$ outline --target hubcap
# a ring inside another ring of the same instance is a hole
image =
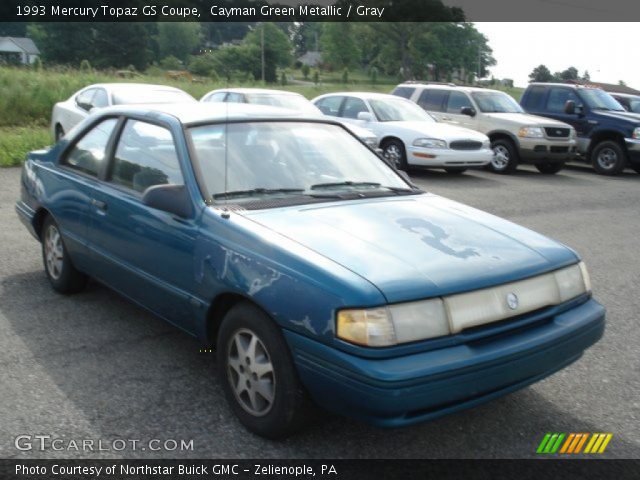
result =
[[[392,161],[397,166],[401,166],[402,153],[399,147],[394,144],[390,144],[385,148],[384,153],[385,158]]]
[[[598,163],[602,168],[607,170],[613,168],[616,164],[618,160],[618,156],[614,149],[608,148],[604,148],[598,153],[597,160]]]
[[[509,151],[504,145],[498,145],[493,148],[494,152],[493,158],[491,162],[494,167],[499,170],[503,169],[508,165],[509,161]]]
[[[46,233],[44,245],[47,271],[52,278],[56,280],[59,279],[62,272],[63,260],[64,251],[61,238],[58,230],[56,226],[50,225]]]
[[[274,370],[267,350],[262,342],[255,333],[247,329],[240,329],[232,336],[228,346],[227,360],[228,378],[236,399],[245,411],[254,416],[264,416],[271,410],[275,397],[276,380]]]

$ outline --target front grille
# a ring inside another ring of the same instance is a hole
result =
[[[570,129],[569,128],[557,127],[545,127],[545,131],[547,136],[553,138],[564,138],[569,137],[570,133]]]
[[[464,141],[454,141],[450,143],[450,148],[454,150],[479,150],[482,146],[482,142],[474,141],[462,140]]]

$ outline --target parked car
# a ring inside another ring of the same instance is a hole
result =
[[[191,95],[177,88],[161,85],[129,83],[106,83],[91,85],[80,90],[72,95],[69,99],[55,104],[52,111],[51,130],[53,137],[58,140],[90,114],[91,110],[115,105],[140,104],[182,103],[195,100]]]
[[[489,166],[492,172],[506,174],[515,171],[519,163],[533,163],[542,174],[554,174],[560,171],[566,162],[575,156],[576,148],[575,133],[571,125],[544,118],[526,114],[514,99],[504,92],[482,88],[462,87],[451,84],[420,84],[410,83],[398,85],[392,94],[408,98],[440,121],[469,128],[486,134],[490,139],[495,154]]]
[[[380,140],[380,146],[384,156],[402,170],[415,166],[443,168],[450,173],[462,173],[469,167],[479,167],[487,165],[493,157],[488,138],[483,134],[464,128],[437,123],[434,118],[409,101],[392,95],[371,93],[345,92],[322,95],[311,101],[326,115],[364,126],[374,132]]]
[[[640,96],[636,95],[617,93],[612,93],[608,92],[616,101],[622,105],[625,110],[632,113],[636,113],[640,114]]]
[[[583,159],[590,163],[599,174],[614,175],[619,173],[628,165],[640,174],[640,115],[628,112],[609,94],[598,88],[562,83],[531,83],[524,92],[521,101],[522,108],[531,113],[556,119],[572,125],[577,133],[577,148]]]
[[[200,102],[211,102],[244,103],[272,106],[290,109],[312,115],[324,115],[315,105],[302,95],[294,92],[278,90],[251,88],[231,88],[229,89],[220,89],[209,92],[200,99]],[[379,145],[379,139],[371,130],[345,122],[341,122],[348,128],[362,141],[373,150],[377,149]]]
[[[603,334],[605,310],[592,296],[586,267],[574,251],[537,233],[478,210],[420,190],[334,120],[291,114],[289,110],[241,104],[222,106],[184,104],[149,107],[112,107],[96,112],[52,148],[29,153],[23,169],[21,197],[16,206],[21,221],[41,243],[45,274],[54,289],[66,294],[80,291],[91,276],[216,348],[219,383],[239,420],[256,434],[280,437],[303,425],[312,402],[335,412],[389,427],[413,424],[485,402],[540,380],[578,359]]]

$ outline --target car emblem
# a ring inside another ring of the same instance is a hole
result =
[[[563,133],[563,131],[561,130],[557,130],[556,133],[558,136],[562,135]]]
[[[518,308],[519,302],[518,298],[515,293],[511,293],[507,294],[506,299],[508,307],[512,310],[514,310]]]

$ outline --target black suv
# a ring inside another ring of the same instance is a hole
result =
[[[579,85],[555,83],[530,83],[520,101],[522,107],[529,113],[559,120],[572,125],[576,131],[578,152],[586,161],[590,162],[598,173],[608,175],[618,174],[628,165],[640,174],[640,115],[628,112],[609,94],[600,89]]]

